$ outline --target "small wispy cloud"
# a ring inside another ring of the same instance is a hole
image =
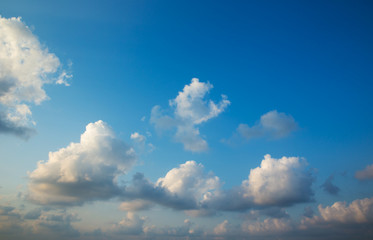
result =
[[[298,129],[298,125],[292,116],[284,113],[273,110],[262,115],[257,123],[251,127],[246,124],[239,124],[239,125],[231,138],[227,140],[223,140],[223,142],[232,143],[240,139],[249,140],[257,138],[265,138],[276,139],[283,138],[287,136]]]
[[[366,168],[362,170],[356,172],[355,174],[355,178],[359,179],[360,180],[368,180],[373,179],[373,164],[371,165],[366,166]]]
[[[216,117],[226,109],[230,104],[230,102],[225,95],[222,95],[222,99],[217,103],[211,100],[207,99],[207,95],[214,86],[208,82],[207,83],[201,82],[197,78],[193,78],[191,83],[183,88],[183,91],[180,91],[177,97],[169,101],[170,110],[173,111],[171,115],[164,114],[159,105],[154,106],[151,112],[151,117],[150,121],[154,124],[157,129],[163,129],[161,130],[177,128],[174,137],[176,142],[180,142],[184,145],[184,149],[189,151],[198,152],[206,151],[208,148],[208,144],[206,140],[201,137],[198,126],[203,123],[208,121],[208,120]]]

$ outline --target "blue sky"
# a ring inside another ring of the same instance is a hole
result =
[[[373,219],[373,127],[373,97],[373,32],[372,2],[366,1],[236,1],[232,2],[220,1],[4,1],[0,3],[0,184],[0,237],[6,239],[81,239],[339,239],[371,239]]]

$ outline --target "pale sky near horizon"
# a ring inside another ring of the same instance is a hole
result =
[[[373,239],[373,44],[373,4],[369,1],[182,1],[14,1],[2,0],[0,7],[0,239],[270,239]]]

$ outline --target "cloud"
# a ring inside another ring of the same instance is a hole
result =
[[[140,217],[132,212],[128,212],[126,217],[124,218],[119,222],[113,225],[110,231],[117,234],[121,234],[138,235],[143,233],[144,224],[146,220],[146,218],[144,217]]]
[[[216,211],[241,211],[249,209],[261,208],[261,213],[275,218],[286,217],[287,213],[276,207],[289,206],[299,203],[311,201],[313,196],[313,192],[311,188],[314,179],[311,173],[306,168],[307,164],[306,160],[295,157],[284,157],[280,159],[274,159],[270,155],[266,155],[260,166],[251,170],[248,179],[243,181],[240,186],[229,189],[222,189],[222,184],[219,178],[211,172],[206,173],[202,164],[199,164],[194,161],[188,161],[169,171],[165,176],[158,179],[155,184],[145,178],[142,174],[136,173],[131,184],[125,187],[123,197],[126,202],[136,199],[143,200],[179,210],[185,210],[186,214],[193,216],[210,216],[214,215]]]
[[[45,238],[53,238],[57,236],[64,239],[80,236],[80,232],[71,225],[72,222],[76,222],[81,220],[76,213],[68,213],[63,211],[55,213],[43,212],[37,220],[35,220],[33,224],[32,229],[33,234],[41,236]]]
[[[208,145],[205,139],[201,138],[198,126],[212,118],[216,117],[226,109],[230,102],[224,94],[221,99],[217,104],[211,100],[206,99],[209,92],[213,87],[213,84],[201,82],[197,78],[193,78],[190,84],[184,86],[183,91],[179,92],[177,97],[169,101],[169,105],[172,111],[173,111],[171,116],[164,114],[159,106],[154,106],[151,112],[151,117],[150,121],[154,124],[157,129],[169,129],[176,128],[175,141],[180,142],[184,145],[184,149],[195,152],[201,152],[208,149]]]
[[[264,221],[260,222],[261,221],[251,222],[244,222],[242,225],[242,230],[251,234],[256,235],[260,234],[261,235],[269,235],[275,233],[279,233],[291,231],[293,228],[292,223],[290,219],[284,218],[279,219],[277,218],[266,218]]]
[[[331,206],[322,207],[320,204],[318,207],[322,220],[326,222],[352,223],[366,223],[368,222],[373,223],[373,198],[367,198],[363,199],[359,199],[355,200],[348,205],[344,202],[336,202]]]
[[[325,192],[326,192],[332,195],[338,195],[338,194],[340,190],[340,188],[335,185],[334,185],[332,181],[334,180],[334,175],[330,175],[326,180],[321,186]]]
[[[187,161],[186,163],[182,164],[177,168],[172,169],[167,173],[165,177],[158,179],[156,185],[168,190],[171,193],[176,195],[181,198],[186,199],[192,202],[196,202],[198,204],[199,201],[204,199],[206,194],[220,188],[220,181],[218,177],[213,175],[211,172],[207,174],[204,173],[204,168],[202,164],[198,164],[194,161]]]
[[[121,203],[119,208],[124,211],[133,212],[135,211],[146,210],[152,207],[154,205],[150,202],[145,200],[139,199],[137,199],[135,200],[123,202]]]
[[[147,137],[137,132],[135,132],[130,135],[131,140],[135,143],[135,144],[138,148],[139,152],[145,152],[143,151],[150,152],[151,152],[155,150],[155,146],[151,143],[147,143],[146,145],[147,139]],[[147,132],[148,137],[151,137],[151,133],[149,132]]]
[[[217,212],[213,209],[194,209],[192,210],[185,210],[184,213],[189,216],[194,217],[210,217],[215,216]]]
[[[15,207],[9,206],[4,206],[0,205],[0,215],[3,216],[11,216],[18,217],[20,216]]]
[[[271,218],[290,218],[289,214],[285,211],[285,209],[277,207],[266,207],[268,208],[263,208],[256,210],[251,210],[247,213],[245,214],[245,218],[251,220],[258,220],[263,216],[267,216]]]
[[[37,208],[35,209],[34,209],[28,212],[24,215],[24,219],[38,219],[42,214],[42,210],[41,208]]]
[[[372,229],[373,219],[373,198],[365,198],[363,199],[357,199],[348,204],[345,202],[336,202],[330,206],[323,207],[321,204],[317,207],[320,215],[307,216],[302,219],[298,228],[304,236],[314,236],[315,239],[372,239],[373,233]]]
[[[61,64],[59,60],[53,53],[49,53],[47,48],[41,45],[38,39],[31,31],[21,20],[21,18],[4,18],[0,16],[0,119],[0,133],[10,133],[27,139],[35,132],[32,127],[34,123],[31,119],[32,114],[30,108],[31,104],[39,104],[48,98],[43,88],[45,84],[53,83],[68,85],[67,79],[73,77],[65,71],[61,69]]]
[[[119,139],[115,135],[111,128],[104,122],[100,120],[94,123],[91,123],[86,126],[86,130],[81,136],[79,143],[72,143],[68,146],[57,151],[49,153],[49,159],[45,162],[39,162],[36,169],[29,174],[29,199],[40,204],[69,205],[79,205],[88,201],[109,199],[113,197],[121,195],[122,190],[118,187],[116,179],[120,175],[124,174],[129,171],[136,161],[136,156],[134,150]]]
[[[307,160],[296,157],[283,157],[279,159],[272,158],[268,153],[262,161],[260,166],[251,170],[247,180],[244,180],[240,186],[229,190],[221,190],[206,194],[203,204],[209,208],[230,211],[240,211],[251,208],[280,206],[290,206],[299,203],[311,201],[313,196],[312,185],[314,179],[310,171],[307,170]]]
[[[197,225],[188,219],[185,219],[182,225],[181,226],[173,227],[167,227],[154,230],[156,231],[153,230],[155,236],[163,236],[162,240],[166,237],[170,238],[174,236],[175,237],[183,237],[181,238],[188,237],[186,238],[203,235],[202,234],[203,232],[201,228],[197,226],[194,225]],[[175,239],[173,238],[171,238],[171,239]]]
[[[220,187],[220,183],[219,178],[213,175],[213,173],[205,173],[204,168],[202,164],[198,164],[194,161],[188,161],[185,163],[180,165],[179,167],[171,169],[165,176],[158,179],[156,183],[153,183],[148,180],[140,173],[135,174],[131,183],[124,191],[123,197],[129,199],[139,199],[155,203],[178,210],[199,210],[201,207],[201,203],[207,194],[214,191]],[[189,212],[192,214],[199,214],[195,212]]]
[[[146,141],[146,137],[145,136],[138,133],[139,132],[135,132],[131,134],[130,138],[136,142],[139,143],[144,143]]]
[[[224,220],[224,221],[216,226],[213,231],[214,233],[214,234],[218,235],[222,235],[227,234],[229,229],[228,227],[229,223],[228,220]]]
[[[371,165],[366,166],[366,168],[360,171],[357,171],[355,174],[355,178],[359,179],[360,180],[368,180],[373,179],[373,164]]]
[[[251,127],[246,124],[239,124],[239,125],[236,131],[238,136],[242,137],[247,140],[255,138],[263,137],[278,138],[282,138],[287,136],[298,128],[298,124],[295,122],[294,118],[290,115],[273,110],[262,115],[258,123]]]
[[[313,180],[311,173],[306,170],[307,163],[306,160],[295,157],[283,157],[279,159],[272,158],[268,153],[262,161],[260,167],[251,170],[248,180],[243,181],[242,188],[244,191],[244,197],[250,199],[255,203],[259,205],[274,205],[285,206],[293,204],[293,203],[310,201],[313,194],[311,187]]]
[[[76,213],[70,213],[63,210],[58,212],[39,208],[31,210],[24,214],[21,209],[17,209],[11,206],[0,206],[0,238],[9,239],[72,239],[80,236],[79,231],[73,227],[72,223],[77,222],[81,220]]]

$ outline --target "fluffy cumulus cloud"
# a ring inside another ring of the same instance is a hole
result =
[[[283,157],[279,159],[272,158],[270,155],[265,155],[260,166],[251,170],[247,180],[244,180],[240,186],[229,190],[220,190],[213,193],[207,193],[204,199],[203,205],[214,209],[233,211],[239,211],[251,208],[263,207],[290,206],[294,204],[311,201],[313,196],[312,185],[314,178],[312,174],[307,168],[307,160],[296,157]]]
[[[355,177],[360,180],[366,180],[373,179],[373,163],[372,165],[368,165],[365,169],[358,171],[355,173]]]
[[[297,129],[298,126],[293,117],[284,113],[273,110],[261,116],[261,117],[258,123],[251,127],[246,124],[240,124],[237,129],[237,134],[245,139],[249,139],[262,137],[281,138],[286,136]]]
[[[153,107],[151,114],[151,122],[159,129],[176,128],[175,139],[177,142],[181,142],[186,150],[197,152],[205,151],[208,147],[206,140],[201,137],[198,126],[212,118],[216,117],[226,109],[230,102],[225,95],[222,95],[222,99],[217,103],[207,99],[207,95],[213,87],[213,84],[201,82],[197,78],[193,78],[191,83],[184,87],[183,91],[180,91],[176,98],[169,101],[169,105],[173,112],[170,116],[163,113],[159,106]]]
[[[243,181],[241,185],[230,189],[223,189],[220,179],[211,172],[206,173],[202,164],[199,164],[194,161],[188,161],[178,167],[171,169],[165,176],[160,178],[154,183],[148,180],[140,173],[135,174],[131,184],[125,187],[123,198],[126,200],[122,203],[123,209],[130,211],[140,210],[149,207],[149,203],[151,202],[178,210],[186,210],[185,213],[191,216],[212,216],[218,211],[240,211],[249,209],[262,208],[261,213],[272,217],[287,216],[286,212],[277,207],[285,206],[289,206],[299,203],[311,201],[313,196],[312,185],[314,178],[312,174],[307,168],[307,164],[306,160],[295,157],[285,157],[278,159],[273,158],[269,155],[266,155],[260,166],[251,170],[248,179]]]
[[[200,210],[203,200],[211,193],[220,188],[220,180],[212,173],[205,173],[204,168],[202,164],[198,164],[194,161],[188,161],[185,163],[180,165],[179,167],[171,169],[165,176],[158,179],[157,182],[153,183],[145,178],[142,174],[138,173],[134,175],[132,183],[125,188],[123,197],[127,200],[121,204],[128,210],[140,210],[151,202],[171,208],[179,210]],[[210,214],[209,210],[200,212],[191,212],[190,215]],[[136,209],[138,204],[139,209]]]
[[[359,199],[355,200],[348,205],[344,202],[337,202],[330,206],[323,207],[320,204],[318,208],[321,216],[321,220],[328,222],[351,223],[373,223],[373,198],[366,198],[364,199]]]
[[[272,158],[270,155],[265,155],[264,160],[262,160],[260,167],[251,170],[248,179],[242,183],[242,188],[244,192],[244,197],[252,200],[255,204],[262,205],[290,205],[294,203],[310,201],[313,194],[311,187],[313,180],[311,173],[306,170],[307,163],[306,160],[295,157],[283,157],[279,159]]]
[[[366,198],[362,199],[357,199],[348,204],[345,202],[336,202],[330,206],[323,207],[321,204],[318,207],[319,214],[310,216],[305,216],[301,221],[298,228],[304,236],[314,236],[315,239],[372,239],[373,233],[372,229],[373,223],[373,198]]]
[[[0,16],[0,133],[11,133],[26,138],[28,138],[34,131],[32,127],[34,123],[31,119],[31,115],[30,104],[39,104],[48,98],[43,88],[45,84],[52,83],[68,85],[66,80],[72,77],[67,72],[61,69],[61,64],[59,60],[53,53],[49,53],[47,48],[43,47],[37,38],[26,25],[22,22],[20,18],[4,18]]]
[[[194,161],[187,161],[186,163],[182,164],[177,168],[171,170],[167,173],[165,177],[159,178],[156,184],[161,187],[183,199],[189,199],[189,200],[197,203],[205,198],[207,194],[219,188],[220,188],[220,183],[219,178],[212,173],[204,174],[204,168],[202,164],[198,164]]]
[[[85,131],[81,136],[79,143],[71,143],[70,145],[55,152],[49,152],[49,160],[39,162],[36,169],[29,174],[29,198],[36,202],[44,204],[71,205],[81,204],[85,202],[100,199],[108,199],[112,197],[120,195],[121,191],[117,183],[117,177],[125,173],[134,165],[136,158],[134,150],[119,139],[115,135],[111,128],[104,121],[96,121],[98,122],[88,124]]]

